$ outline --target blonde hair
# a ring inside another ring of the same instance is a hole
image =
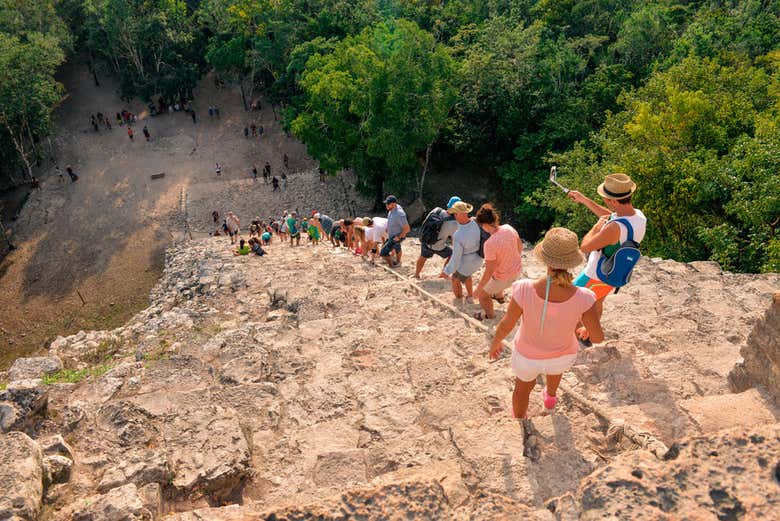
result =
[[[550,268],[551,272],[549,275],[551,279],[552,283],[560,287],[567,287],[571,285],[573,280],[573,276],[568,270],[562,269],[554,269]]]
[[[357,235],[361,240],[365,240],[365,230],[364,226],[359,225],[355,225],[353,229],[354,229],[355,235]]]

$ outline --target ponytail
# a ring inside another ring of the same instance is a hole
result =
[[[568,270],[560,269],[554,269],[550,275],[552,283],[560,287],[567,287],[571,285],[573,280],[573,276]]]

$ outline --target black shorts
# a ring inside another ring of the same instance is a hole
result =
[[[383,245],[380,251],[379,255],[382,257],[388,257],[391,253],[393,251],[400,254],[402,251],[401,243],[403,239],[397,241],[395,240],[396,236],[392,236]]]
[[[435,254],[445,259],[451,257],[452,253],[451,247],[447,246],[441,250],[434,250],[430,248],[427,244],[423,243],[421,245],[421,257],[428,259],[432,258]]]

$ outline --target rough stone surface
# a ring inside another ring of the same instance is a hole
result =
[[[60,434],[56,434],[43,439],[37,440],[44,454],[49,455],[61,455],[73,460],[74,458],[73,450]]]
[[[36,416],[40,412],[45,409],[48,401],[48,392],[44,389],[40,387],[13,387],[9,386],[7,389],[0,392],[0,404],[6,403],[12,407],[5,407],[0,413],[0,425],[8,425],[4,428],[6,432],[10,430],[23,430],[30,427]]]
[[[21,358],[15,360],[8,372],[8,380],[12,382],[19,380],[23,380],[40,378],[45,375],[57,372],[63,369],[62,361],[55,355],[50,357],[43,357]]]
[[[156,483],[150,483],[143,486],[138,489],[138,493],[145,509],[149,511],[154,519],[156,519],[161,515],[163,506],[162,499],[162,493],[160,484]]]
[[[778,476],[780,457],[780,423],[752,429],[734,429],[707,436],[689,438],[672,446],[664,462],[645,451],[634,451],[618,456],[615,461],[585,479],[576,495],[577,503],[559,504],[558,515],[577,515],[582,520],[711,519],[731,520],[746,519],[777,519],[780,514],[780,482]]]
[[[19,422],[20,414],[17,408],[13,403],[5,402],[0,402],[0,433],[8,432]]]
[[[176,415],[167,422],[165,433],[166,444],[169,449],[172,466],[175,470],[173,485],[179,489],[187,491],[198,489],[217,498],[231,496],[249,473],[249,454],[248,445],[238,421],[238,417],[234,411],[220,407],[213,406],[193,409]]]
[[[115,488],[102,495],[91,496],[83,502],[87,505],[75,511],[73,515],[73,521],[132,521],[150,518],[134,483],[123,486]]]
[[[736,366],[730,375],[730,379],[734,388],[739,391],[754,385],[759,385],[765,388],[775,401],[780,403],[780,291],[774,293],[772,305],[751,332],[746,344],[740,351],[744,360]]]
[[[551,521],[555,519],[550,512],[542,509],[532,509],[505,497],[482,493],[477,496],[474,502],[458,507],[451,504],[441,485],[437,481],[422,482],[414,481],[393,484],[374,488],[349,490],[339,496],[315,504],[262,511],[253,506],[243,507],[236,506],[206,509],[170,516],[168,521],[194,521],[202,519],[217,521],[259,521],[263,520],[290,521],[305,519],[315,519],[325,521],[334,521],[348,519],[360,519],[366,521],[401,521],[411,519],[449,519],[465,521],[471,519],[489,520],[524,519],[531,521]]]
[[[129,482],[135,483],[138,487],[151,483],[166,484],[172,475],[169,466],[167,459],[164,455],[150,450],[145,450],[119,462],[116,467],[111,468],[106,471],[98,486],[98,492],[104,492]]]
[[[49,413],[24,424],[50,455],[76,456],[70,480],[49,488],[47,515],[54,521],[83,516],[123,515],[128,519],[178,512],[181,519],[276,519],[303,517],[343,520],[351,508],[373,520],[397,517],[456,519],[552,519],[575,519],[587,498],[577,495],[582,484],[635,449],[633,441],[609,431],[607,423],[563,391],[554,415],[544,413],[537,391],[532,395],[528,419],[520,423],[509,418],[512,377],[506,357],[492,364],[486,357],[488,337],[449,310],[422,298],[404,281],[340,248],[272,243],[267,258],[233,256],[226,237],[178,243],[166,253],[166,268],[147,308],[113,331],[87,331],[55,340],[50,349],[70,367],[92,367],[97,354],[111,353],[110,371],[73,384],[47,385]],[[756,389],[733,395],[725,378],[780,281],[780,275],[734,275],[711,265],[642,259],[630,285],[608,299],[604,311],[605,343],[582,351],[564,382],[613,417],[659,437],[669,446],[693,434],[714,432],[739,420],[744,427],[777,422],[778,412]],[[452,301],[450,285],[437,277],[442,261],[434,258],[426,264],[420,286],[468,315],[476,310],[476,303]],[[399,274],[412,276],[420,244],[409,237]],[[545,273],[526,245],[523,268],[533,278]],[[41,383],[15,384],[13,392],[37,393]],[[9,422],[17,423],[18,403],[5,402]],[[703,473],[697,481],[713,485]]]
[[[0,519],[18,518],[26,520],[35,520],[41,511],[43,490],[43,467],[42,452],[36,443],[26,435],[20,432],[12,432],[0,436]]]
[[[750,390],[737,394],[705,396],[682,401],[679,405],[680,409],[686,412],[694,425],[700,433],[710,433],[745,425],[759,425],[777,422],[776,412],[772,404],[767,402],[761,394],[755,388]]]
[[[44,457],[43,461],[45,480],[48,483],[62,483],[67,482],[70,478],[71,470],[73,465],[73,461],[65,456],[57,455],[49,455]]]

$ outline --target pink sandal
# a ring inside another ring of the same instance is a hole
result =
[[[541,390],[541,393],[545,409],[549,412],[553,410],[557,404],[558,400],[557,396],[552,396],[548,395],[546,387]]]

